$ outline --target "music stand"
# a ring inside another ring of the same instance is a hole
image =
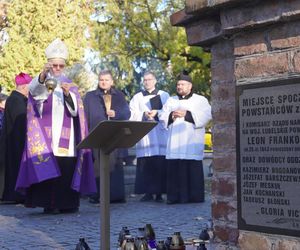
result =
[[[77,146],[78,149],[87,148],[96,148],[100,149],[99,155],[100,159],[100,201],[101,239],[101,250],[110,250],[110,211],[109,207],[110,203],[110,179],[109,156],[112,151],[117,148],[128,148],[133,146],[156,126],[158,122],[151,121],[147,122],[137,121],[120,121],[106,120],[99,123]]]

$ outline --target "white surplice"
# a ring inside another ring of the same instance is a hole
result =
[[[203,160],[204,142],[205,130],[205,126],[211,119],[211,107],[206,98],[200,95],[194,93],[191,97],[187,99],[181,99],[180,101],[178,96],[170,97],[164,106],[160,114],[160,118],[163,122],[164,126],[168,129],[169,134],[168,137],[167,146],[166,159],[175,159],[198,160]],[[169,117],[170,113],[178,109],[190,111],[194,121],[194,124],[185,120],[184,117],[175,119],[175,121],[168,126]]]
[[[143,157],[165,155],[166,151],[167,131],[164,127],[161,121],[158,121],[158,125],[155,127],[136,144],[136,157]],[[156,96],[151,94],[144,96],[142,92],[138,92],[140,93],[135,94],[131,100],[129,106],[131,111],[131,115],[130,120],[135,121],[145,121],[146,119],[143,113],[151,110],[150,99]],[[166,102],[170,95],[165,91],[159,90],[157,94],[160,95],[161,101],[163,105]],[[158,110],[158,114],[162,111]]]

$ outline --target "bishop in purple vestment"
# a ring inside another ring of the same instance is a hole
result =
[[[81,150],[77,150],[76,146],[87,134],[87,129],[82,101],[77,88],[68,78],[64,76],[63,71],[68,54],[67,46],[59,39],[55,39],[46,49],[45,53],[48,60],[40,74],[32,80],[29,86],[30,91],[27,108],[27,137],[21,165],[16,187],[17,190],[26,192],[26,200],[25,205],[28,207],[43,207],[45,213],[73,212],[78,211],[80,198],[80,193],[88,194],[96,191],[96,187],[93,170],[91,151],[86,149]]]

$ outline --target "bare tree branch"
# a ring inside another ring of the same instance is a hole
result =
[[[157,45],[159,48],[160,44],[160,33],[159,28],[157,24],[155,18],[154,20],[153,14],[149,5],[148,0],[145,0],[145,1],[149,15],[151,20],[155,27],[157,35]]]
[[[202,58],[195,56],[192,55],[185,52],[184,52],[179,55],[186,58],[187,58],[188,61],[192,61],[196,62],[203,63],[203,62]]]

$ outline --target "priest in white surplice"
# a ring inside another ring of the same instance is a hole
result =
[[[168,159],[167,176],[167,204],[195,202],[204,202],[204,178],[202,161],[203,159],[205,127],[211,118],[211,107],[207,99],[200,95],[193,93],[192,88],[192,81],[190,76],[186,74],[181,74],[178,80],[176,89],[178,94],[168,99],[160,115],[160,119],[164,122],[164,126],[168,129],[168,137],[166,159]]]
[[[169,93],[156,89],[156,78],[153,72],[145,72],[143,82],[144,90],[134,95],[130,102],[131,117],[130,120],[139,121],[157,121],[158,125],[140,140],[136,145],[136,149],[137,165],[135,183],[135,194],[145,194],[141,199],[141,201],[153,201],[153,195],[156,195],[155,201],[159,202],[163,201],[162,194],[166,192],[166,160],[165,160],[167,136],[167,131],[159,120],[158,115],[161,111],[163,105],[169,97]]]

